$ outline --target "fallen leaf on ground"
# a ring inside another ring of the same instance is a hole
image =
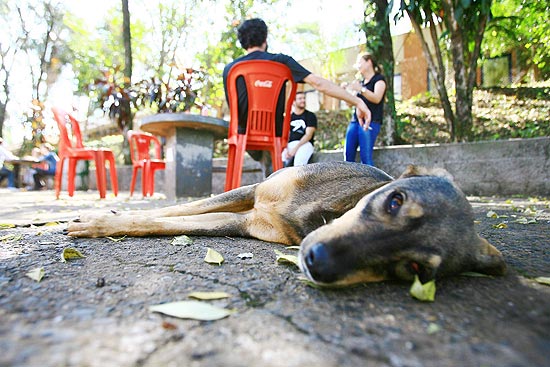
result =
[[[241,259],[248,259],[253,258],[253,254],[251,253],[240,253],[242,254],[238,254],[237,257],[239,257]]]
[[[213,300],[218,299],[229,298],[231,295],[225,292],[192,292],[188,294],[188,298],[193,298],[201,300]]]
[[[504,229],[508,228],[508,225],[505,223],[503,222],[495,225],[493,225],[493,228],[500,229]]]
[[[433,334],[438,332],[442,329],[441,328],[438,324],[434,323],[430,323],[427,328],[427,330],[426,330],[428,334]]]
[[[293,250],[300,250],[300,246],[287,246],[286,249]]]
[[[44,276],[45,273],[44,268],[40,267],[39,267],[31,270],[25,274],[28,277],[36,281],[36,282],[40,282]]]
[[[124,240],[127,236],[125,234],[124,236],[117,238],[107,236],[107,238],[114,242],[120,242]]]
[[[178,245],[182,245],[186,246],[190,245],[194,243],[192,239],[189,236],[183,235],[175,237],[171,242],[171,245],[178,246]]]
[[[0,229],[4,229],[13,228],[16,226],[14,224],[4,223],[0,223]]]
[[[435,280],[432,280],[424,284],[421,283],[417,275],[415,275],[414,281],[410,289],[411,296],[421,301],[428,301],[433,302],[435,298],[436,287],[435,286]]]
[[[81,252],[76,249],[72,248],[65,248],[61,256],[61,260],[62,262],[66,262],[68,260],[72,260],[85,257]]]
[[[61,223],[55,222],[48,222],[43,225],[45,226],[56,226],[60,224]]]
[[[491,210],[487,212],[486,215],[488,218],[492,218],[494,219],[499,218],[499,215],[495,212]]]
[[[222,255],[216,251],[208,247],[207,252],[207,253],[204,259],[204,261],[208,263],[220,265],[223,263],[224,259]]]
[[[550,286],[550,277],[538,277],[534,279],[538,283]]]
[[[486,277],[491,278],[491,276],[489,275],[476,272],[464,272],[459,275],[471,277]]]
[[[535,218],[531,218],[529,219],[525,217],[520,217],[514,221],[514,223],[525,224],[533,224],[537,223],[536,219]]]
[[[7,235],[0,237],[0,241],[5,242],[9,242],[18,241],[22,239],[22,235],[10,234],[8,235]]]
[[[206,321],[218,320],[226,317],[230,315],[231,311],[224,308],[217,307],[203,302],[195,301],[181,301],[176,302],[161,304],[148,307],[151,312],[157,312],[173,317]]]
[[[284,254],[280,251],[278,250],[274,250],[277,256],[276,262],[283,263],[289,263],[299,266],[298,259],[299,258],[295,255],[290,255]]]

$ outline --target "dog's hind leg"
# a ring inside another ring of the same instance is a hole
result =
[[[101,216],[93,216],[68,223],[67,234],[76,237],[94,237],[127,235],[132,236],[165,235],[184,235],[233,236],[247,236],[248,232],[245,225],[249,213],[214,213],[177,217],[161,217],[155,218],[148,215],[124,215],[112,214]]]

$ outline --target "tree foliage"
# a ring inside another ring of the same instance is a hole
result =
[[[550,3],[546,1],[506,0],[494,1],[492,8],[492,20],[488,25],[483,47],[483,54],[487,57],[498,57],[516,50],[519,64],[525,67],[517,76],[514,82],[534,80],[548,80],[550,76],[550,23],[547,16],[550,12]]]
[[[477,63],[480,55],[483,36],[490,16],[491,0],[469,0],[455,1],[451,0],[433,1],[429,0],[409,1],[401,1],[399,17],[405,13],[409,16],[414,30],[421,39],[423,50],[429,66],[429,70],[439,95],[448,127],[453,141],[464,141],[472,138],[472,94],[476,81]],[[454,79],[455,107],[453,111],[447,88],[445,54],[446,52],[450,57]]]

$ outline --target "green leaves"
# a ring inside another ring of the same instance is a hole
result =
[[[410,289],[411,296],[421,301],[432,302],[434,301],[435,297],[436,288],[435,284],[435,280],[432,280],[424,284],[421,283],[417,275],[415,275],[414,281]]]
[[[72,260],[86,257],[82,253],[76,249],[72,248],[65,248],[62,253],[61,256],[61,261],[63,262],[67,262],[68,260]]]
[[[229,316],[232,312],[229,310],[198,301],[181,301],[177,302],[174,302],[150,306],[148,311],[156,312],[179,318],[199,320],[204,321],[209,321],[218,320]]]

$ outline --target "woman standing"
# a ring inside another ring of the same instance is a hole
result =
[[[372,116],[371,122],[367,129],[363,129],[359,123],[355,112],[346,132],[345,153],[345,160],[354,163],[358,146],[360,149],[360,156],[362,164],[374,165],[372,157],[374,145],[382,124],[384,99],[386,88],[386,82],[371,54],[365,53],[359,56],[356,66],[363,78],[362,82],[356,81],[348,87],[360,98],[366,103],[371,112]]]

